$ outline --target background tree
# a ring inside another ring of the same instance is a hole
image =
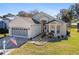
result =
[[[3,18],[15,16],[13,14],[9,13],[4,15],[3,14]]]
[[[76,15],[79,16],[79,3],[76,3],[74,7],[75,11],[76,11]],[[78,18],[79,20],[79,17]]]
[[[37,10],[32,10],[34,11],[26,12],[24,11],[20,11],[17,15],[17,16],[28,17],[32,17],[38,13],[40,12]]]
[[[17,16],[26,17],[31,17],[34,16],[30,13],[28,13],[24,11],[20,11],[17,15]]]
[[[71,22],[73,19],[73,14],[71,10],[69,9],[62,9],[60,10],[61,20],[62,20],[66,22],[66,24],[67,22],[69,27],[71,23]]]
[[[38,10],[34,10],[29,12],[34,15],[35,15],[39,13],[39,11]]]
[[[75,3],[77,4],[74,4],[70,6],[70,10],[71,10],[74,16],[74,18],[79,20],[79,3]]]

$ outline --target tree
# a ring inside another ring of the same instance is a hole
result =
[[[74,7],[77,15],[79,16],[79,3],[76,3]]]
[[[70,6],[70,10],[71,10],[75,19],[79,19],[79,3],[76,3]]]
[[[17,15],[17,16],[26,17],[31,17],[34,16],[30,13],[28,13],[24,11],[20,11]]]
[[[62,9],[61,11],[60,9],[61,19],[62,20],[66,22],[69,22],[69,20],[67,16],[68,14],[68,10],[66,9]]]
[[[29,12],[34,15],[40,12],[38,10],[34,10]]]
[[[60,9],[61,20],[66,21],[64,22],[70,23],[71,21],[72,19],[73,21],[73,14],[71,10],[67,9],[62,9],[61,11]]]
[[[3,18],[15,16],[13,14],[9,13],[5,15],[3,15]]]
[[[71,22],[73,19],[73,14],[71,10],[69,9],[62,9],[60,10],[61,20],[62,20],[66,22],[68,24],[66,25],[70,27],[71,23]]]

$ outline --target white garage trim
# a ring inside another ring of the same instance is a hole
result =
[[[28,30],[24,28],[11,28],[11,35],[17,37],[21,37],[28,38]]]

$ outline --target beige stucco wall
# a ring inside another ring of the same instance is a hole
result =
[[[31,25],[30,30],[28,32],[29,38],[32,37],[32,38],[40,34],[41,32],[41,25],[39,24],[35,24],[37,25]]]
[[[60,31],[61,35],[66,35],[66,27],[67,29],[66,24],[61,24],[61,28]]]

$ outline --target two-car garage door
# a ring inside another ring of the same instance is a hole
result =
[[[12,28],[12,36],[20,37],[24,37],[27,38],[28,36],[28,30],[24,28]]]

